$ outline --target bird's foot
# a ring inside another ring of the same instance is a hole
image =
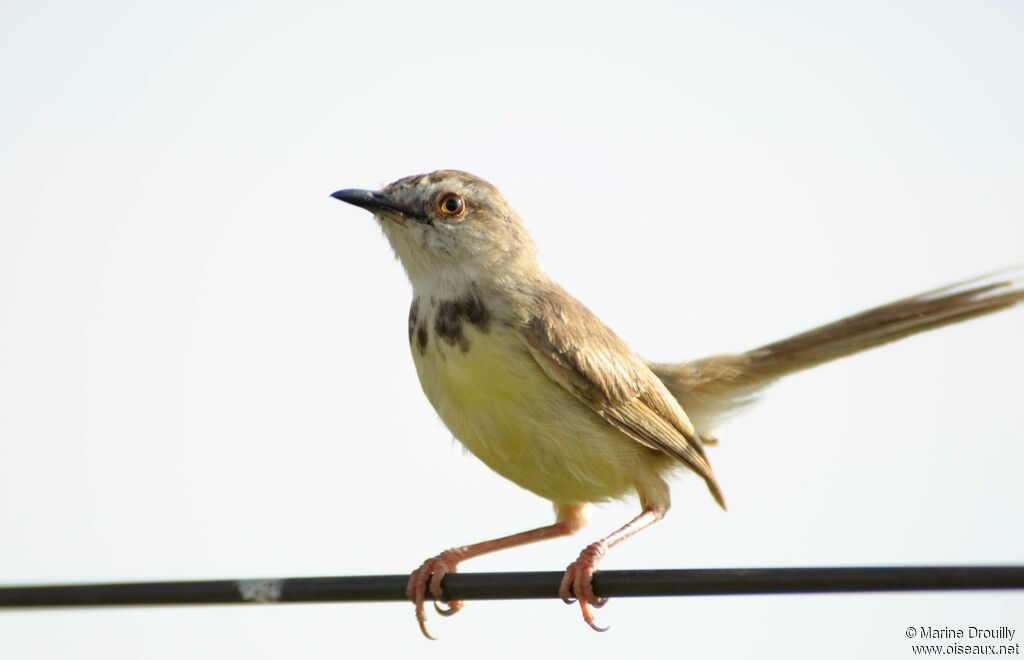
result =
[[[608,545],[603,541],[598,541],[586,547],[575,561],[568,566],[560,586],[559,594],[563,601],[570,605],[574,600],[579,603],[584,620],[594,631],[603,632],[608,629],[597,625],[591,607],[600,608],[607,602],[607,598],[597,597],[593,590],[592,579],[597,570],[597,566],[600,560],[608,551]]]
[[[428,559],[410,575],[406,592],[407,596],[415,605],[416,618],[422,633],[429,639],[436,639],[427,631],[426,624],[425,599],[428,588],[433,597],[435,610],[443,616],[452,616],[463,608],[463,601],[458,600],[446,601],[442,587],[442,581],[445,575],[457,572],[457,564],[465,558],[460,548],[452,548],[441,553],[435,557]],[[439,606],[438,601],[447,603],[447,607]]]

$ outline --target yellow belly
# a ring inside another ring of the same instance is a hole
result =
[[[412,354],[423,390],[445,424],[464,446],[496,472],[524,488],[557,503],[594,502],[626,496],[641,484],[660,480],[656,472],[666,464],[650,450],[627,438],[544,374],[512,330],[494,323],[486,332],[468,324],[464,328],[466,342],[463,346],[446,343],[432,333],[424,348],[412,341]]]

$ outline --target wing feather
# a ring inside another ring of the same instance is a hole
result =
[[[521,328],[521,335],[528,350],[546,375],[575,396],[629,438],[651,449],[662,452],[680,461],[704,479],[717,502],[724,507],[722,495],[697,433],[683,410],[664,385],[643,361],[630,351],[626,344],[583,305],[554,283],[549,283],[537,292],[529,308],[532,312]]]

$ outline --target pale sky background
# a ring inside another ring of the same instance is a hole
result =
[[[551,507],[461,453],[420,392],[405,339],[410,288],[370,216],[327,197],[339,187],[372,187],[409,174],[452,166],[479,174],[501,187],[534,232],[549,271],[642,354],[662,361],[743,349],[897,297],[1024,261],[1024,9],[1015,2],[523,3],[497,8],[484,3],[5,2],[0,19],[0,583],[405,573],[446,547],[549,523]],[[790,379],[723,431],[710,456],[731,508],[722,514],[697,479],[681,478],[668,519],[609,554],[604,568],[1022,563],[1024,309],[909,340]],[[906,626],[1012,626],[1024,637],[1024,594],[954,594],[618,599],[598,613],[610,632],[595,635],[560,601],[470,603],[455,619],[430,618],[439,642],[421,640],[409,604],[0,612],[0,658],[248,658],[453,657],[910,658]],[[602,507],[580,536],[473,560],[465,570],[561,570],[583,546],[636,514],[634,501]]]

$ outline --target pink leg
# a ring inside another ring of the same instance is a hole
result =
[[[586,504],[573,504],[568,505],[556,505],[557,520],[555,524],[471,545],[451,548],[426,561],[410,575],[406,594],[415,604],[416,617],[421,631],[427,638],[434,639],[426,629],[425,597],[428,587],[435,600],[435,609],[444,616],[450,616],[458,612],[463,606],[463,601],[448,601],[448,609],[441,609],[436,601],[445,601],[441,582],[446,574],[457,572],[457,565],[462,561],[492,552],[560,536],[572,535],[586,523]]]
[[[596,597],[592,585],[592,579],[600,560],[611,548],[664,517],[667,507],[647,504],[639,515],[622,527],[604,538],[586,547],[581,553],[577,560],[568,566],[560,586],[559,596],[567,603],[573,603],[573,595],[579,602],[585,622],[596,631],[602,632],[608,629],[597,625],[590,605],[597,608],[603,606],[607,599]]]

